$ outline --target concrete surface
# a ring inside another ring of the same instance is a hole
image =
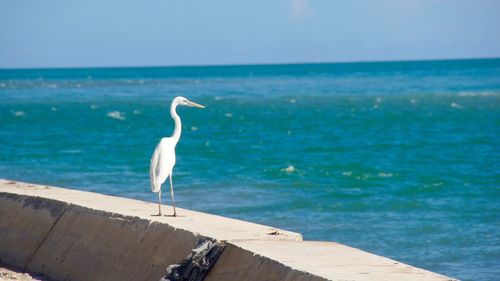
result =
[[[133,217],[144,219],[148,221],[166,224],[172,227],[186,230],[190,232],[199,234],[219,240],[257,239],[272,240],[302,240],[301,234],[293,232],[281,230],[272,227],[234,219],[189,210],[180,208],[176,208],[178,212],[178,217],[170,217],[166,216],[158,217],[153,215],[157,214],[158,208],[157,203],[153,203],[118,197],[110,196],[89,192],[17,182],[13,184],[9,184],[9,180],[0,179],[0,192],[7,192],[13,194],[25,195],[56,200],[69,204],[87,207],[88,208],[122,216]],[[162,208],[165,214],[170,214],[171,208],[165,205]],[[268,233],[273,233],[278,231],[277,235],[271,235]]]
[[[199,238],[204,237],[227,241],[226,248],[205,280],[292,280],[296,281],[335,280],[454,280],[450,278],[332,242],[303,242],[300,234],[257,224],[178,208],[179,217],[151,216],[157,212],[157,204],[87,192],[9,181],[0,179],[0,262],[37,273],[56,280],[159,280],[164,273],[167,266],[179,262],[188,256]]]
[[[5,262],[12,266],[19,268],[24,268],[49,232],[68,204],[61,202],[47,200],[34,197],[29,197],[20,195],[13,193],[0,193],[0,263]]]
[[[234,241],[226,248],[224,253],[212,269],[207,277],[206,281],[219,280],[331,280],[339,281],[354,280],[358,281],[381,280],[402,280],[406,281],[455,280],[455,279],[417,268],[393,260],[340,244],[332,242],[308,241],[263,241],[254,240],[250,241]]]

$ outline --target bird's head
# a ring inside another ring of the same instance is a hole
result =
[[[181,96],[177,96],[179,97],[174,98],[173,103],[175,103],[179,105],[189,106],[191,107],[204,108],[204,106],[191,101]]]

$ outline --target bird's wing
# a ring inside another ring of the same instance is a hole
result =
[[[154,192],[159,192],[162,185],[170,174],[175,163],[175,144],[168,138],[163,138],[159,143],[156,148],[151,159],[150,168],[150,174],[151,190]]]
[[[153,153],[152,157],[150,161],[150,172],[149,170],[150,178],[150,183],[152,192],[159,192],[161,187],[161,184],[157,179],[156,171],[159,164],[160,152],[160,142],[156,147]]]

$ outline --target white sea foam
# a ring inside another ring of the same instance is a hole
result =
[[[137,115],[142,113],[143,112],[139,110],[135,110],[134,109],[133,114]]]
[[[342,172],[342,175],[347,176],[352,176],[352,171],[346,171]]]
[[[66,150],[61,150],[60,153],[65,154],[77,154],[82,153],[82,150],[76,149],[70,149]]]
[[[111,111],[113,112],[108,112],[107,116],[114,119],[121,120],[125,120],[125,116],[124,116],[125,114],[121,112],[117,111]]]
[[[463,106],[457,103],[453,102],[450,104],[450,107],[454,108],[459,109],[463,108]]]
[[[282,172],[291,173],[295,171],[296,170],[294,166],[290,165],[288,167],[281,169]]]
[[[371,177],[369,174],[364,173],[361,175],[356,177],[356,179],[361,180],[365,180]]]
[[[24,111],[16,111],[11,113],[13,114],[13,115],[17,117],[24,117],[26,115]]]
[[[225,117],[230,118],[234,117],[233,116],[233,114],[231,113],[225,113]]]
[[[464,91],[466,92],[461,92],[457,95],[463,97],[468,97],[485,96],[491,96],[500,95],[500,92],[486,91],[474,92],[470,92]]]
[[[393,177],[394,175],[393,173],[389,173],[382,172],[378,173],[378,176],[384,178]]]
[[[199,129],[195,126],[191,126],[190,130],[191,128],[191,131],[196,131]]]
[[[441,186],[445,183],[442,182],[436,182],[438,183],[426,184],[424,186],[425,188],[432,187],[430,186],[435,187]]]

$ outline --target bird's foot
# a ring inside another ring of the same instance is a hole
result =
[[[166,217],[181,217],[175,214],[169,214],[167,215],[163,215]]]

